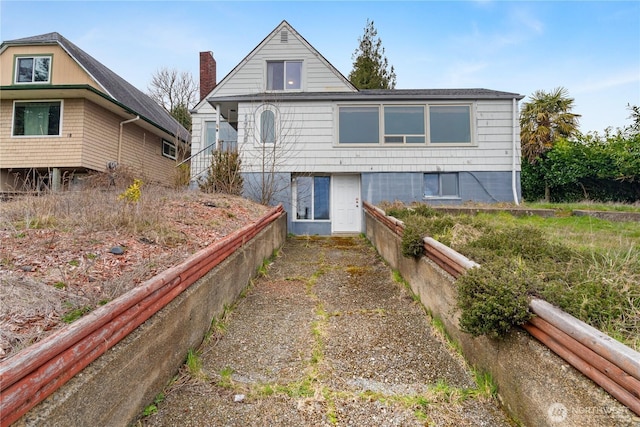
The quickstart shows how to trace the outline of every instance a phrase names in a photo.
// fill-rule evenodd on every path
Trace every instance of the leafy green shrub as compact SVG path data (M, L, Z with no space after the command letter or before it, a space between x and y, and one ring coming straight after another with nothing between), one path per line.
M528 289L534 285L529 282L534 275L520 262L509 259L500 259L477 268L470 269L457 280L458 297L457 304L461 310L460 325L462 330L475 336L486 335L492 338L501 338L515 326L523 324L533 316L528 309Z
M200 183L200 189L205 192L210 193L216 192L235 195L241 195L244 183L241 173L241 160L238 152L234 151L227 151L217 150L212 152L211 161L205 181Z

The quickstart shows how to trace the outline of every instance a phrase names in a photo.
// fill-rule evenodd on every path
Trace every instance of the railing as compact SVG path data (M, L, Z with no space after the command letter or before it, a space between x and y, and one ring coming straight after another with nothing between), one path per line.
M565 312L538 298L531 298L529 308L536 316L524 325L524 329L558 355L636 414L640 416L640 354ZM424 254L456 279L468 269L479 265L453 250L429 237L424 239ZM364 210L401 237L404 230L404 222L386 215L384 211L364 201Z
M209 169L211 161L211 152L217 149L215 143L212 143L203 148L194 154L193 154L176 165L177 168L186 163L190 163L191 175L191 181L198 181L202 178L204 178ZM237 151L237 141L220 141L219 149L223 151Z
M254 237L268 225L285 213L281 204L255 222L231 233L223 239L201 250L182 263L163 272L146 281L138 287L94 311L0 363L0 425L7 426L14 422L148 319L174 299L178 295Z

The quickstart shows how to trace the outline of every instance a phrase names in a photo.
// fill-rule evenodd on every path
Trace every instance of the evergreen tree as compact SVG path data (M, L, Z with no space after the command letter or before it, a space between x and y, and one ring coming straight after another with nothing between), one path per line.
M389 66L381 40L377 35L377 31L374 26L374 22L368 20L364 31L364 35L358 39L359 45L352 56L353 64L353 68L349 75L350 82L359 89L391 89L395 88L396 82L396 77L393 65Z

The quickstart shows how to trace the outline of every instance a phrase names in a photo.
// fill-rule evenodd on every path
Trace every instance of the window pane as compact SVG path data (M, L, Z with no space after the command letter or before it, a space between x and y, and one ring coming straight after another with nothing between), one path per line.
M420 143L424 144L425 142L425 137L423 136L407 136L406 139L406 143Z
M430 116L430 141L433 143L471 143L470 115L470 110L469 106L433 106L429 108Z
M269 110L266 110L261 113L261 122L260 126L261 138L261 144L275 144L275 115L273 111Z
M385 134L390 135L425 135L424 114L424 107L420 106L401 106L397 107L384 107Z
M314 219L329 219L330 203L329 191L330 187L330 177L326 176L314 177Z
M458 196L458 183L457 174L453 173L448 174L440 174L441 188L441 196Z
M424 197L435 197L439 195L439 185L438 174L424 174Z
M302 62L298 61L294 61L292 62L286 62L286 89L301 89Z
M201 148L205 149L206 147L206 152L210 154L214 150L216 149L216 123L212 121L206 121L205 124L205 136L204 147Z
M379 143L379 118L378 107L339 107L339 143Z
M31 103L15 103L13 134L15 136L37 136L41 135L56 136L60 134L60 122L61 102L35 102Z
M18 71L17 82L33 82L33 58L18 58Z
M296 219L311 219L312 212L311 207L311 198L313 181L311 177L297 177L295 182L296 194Z
M267 90L284 90L284 64L283 60L278 62L267 62Z
M35 58L34 75L34 82L49 82L49 70L50 58Z

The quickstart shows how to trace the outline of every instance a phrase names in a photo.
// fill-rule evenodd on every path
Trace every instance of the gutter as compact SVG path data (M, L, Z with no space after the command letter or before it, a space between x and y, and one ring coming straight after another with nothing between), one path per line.
M134 118L120 122L119 129L118 149L117 154L117 163L120 164L121 160L121 151L122 143L123 129L123 125L129 123L136 121L140 119L139 115Z

